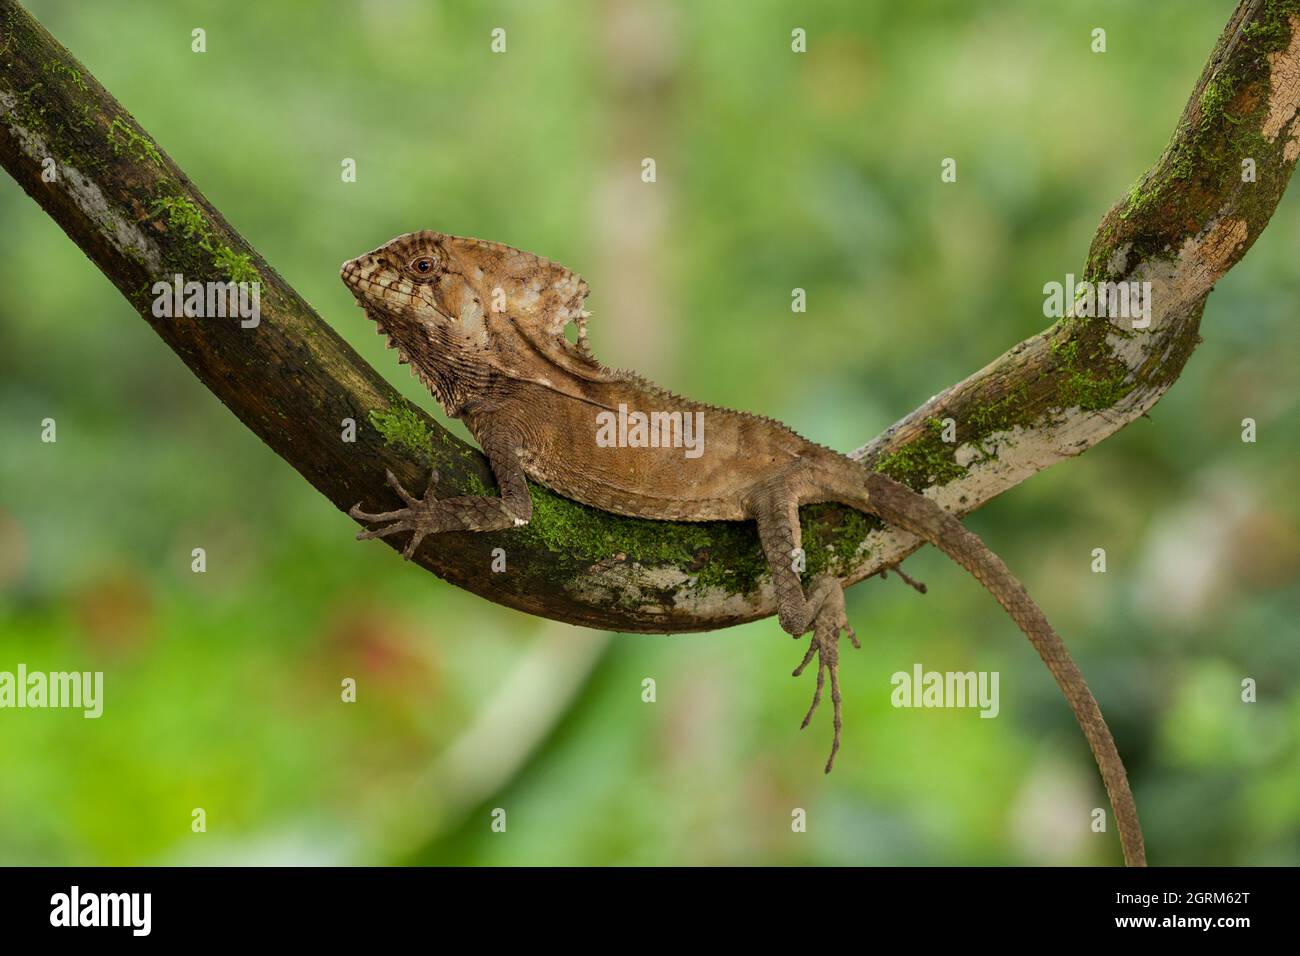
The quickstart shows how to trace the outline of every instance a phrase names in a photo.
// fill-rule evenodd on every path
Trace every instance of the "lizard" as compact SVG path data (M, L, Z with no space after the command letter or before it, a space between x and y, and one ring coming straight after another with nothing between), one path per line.
M812 632L796 677L818 659L812 702L800 726L808 727L829 683L834 737L825 769L829 774L841 744L842 718L838 663L840 632L861 647L846 617L843 585L829 573L801 582L799 506L832 501L865 512L936 547L977 578L1023 631L1056 680L1093 752L1114 812L1126 864L1145 865L1144 843L1125 769L1100 708L1062 640L1005 563L955 517L927 496L807 439L774 419L688 400L628 371L606 367L594 357L587 338L586 281L553 261L503 244L427 231L406 234L341 265L341 278L378 331L449 416L462 420L488 459L500 494L435 498L433 480L422 496L413 495L388 471L386 478L402 507L377 513L353 506L348 513L365 526L358 540L410 533L402 554L409 560L428 536L455 531L495 532L527 524L533 514L528 478L580 503L622 515L674 521L753 521L773 580L780 627L796 639Z

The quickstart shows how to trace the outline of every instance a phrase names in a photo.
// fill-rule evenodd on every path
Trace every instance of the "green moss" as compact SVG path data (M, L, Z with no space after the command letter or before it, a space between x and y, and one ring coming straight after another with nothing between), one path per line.
M200 208L192 201L184 197L164 197L158 201L153 211L153 215L164 214L170 228L178 230L188 239L195 239L198 247L209 254L214 268L234 282L252 282L260 280L260 276L247 253L235 253L229 246L219 243L207 219Z
M857 510L829 505L813 505L801 508L801 526L803 530L803 546L806 557L805 580L826 572L841 577L850 570L861 556L862 544L870 532L880 527L880 521Z
M1201 115L1201 129L1205 130L1224 117L1231 119L1225 111L1232 99L1235 83L1235 77L1226 70L1221 70L1209 79L1202 91L1199 103Z
M40 88L40 83L24 90L9 89L15 100L13 111L17 116L20 124L29 130L44 132L47 125L43 111L37 104L35 94Z
M1169 167L1169 174L1170 178L1182 181L1190 180L1195 172L1195 165L1189 150L1180 150L1173 158Z
M1059 377L1055 404L1062 408L1078 407L1087 411L1100 411L1111 407L1133 389L1128 368L1110 355L1102 337L1096 331L1089 333L1077 332L1069 337L1053 344L1051 350L1058 363Z
M1038 416L1029 410L1031 402L1027 387L1022 384L1001 398L976 408L966 416L967 429L972 431L971 440L978 440L991 434L1010 430L1018 426L1029 426Z
M905 445L875 462L876 469L918 491L935 484L946 484L967 474L971 465L995 458L999 448L988 439L1005 434L1019 427L1030 428L1056 410L1077 407L1087 411L1100 411L1111 407L1136 387L1128 368L1112 355L1106 337L1120 332L1109 321L1068 318L1053 331L1057 341L1050 348L1056 364L1034 381L1020 383L1007 393L960 410L961 421L955 442L943 441L943 421L935 416L926 419L924 430ZM958 446L973 451L976 456L964 466L955 459Z
M515 532L553 552L573 556L593 564L621 554L626 561L651 566L676 566L695 576L698 586L719 588L728 593L749 593L755 590L768 571L752 523L723 522L707 524L647 520L614 515L582 506L543 487L530 483L534 520Z
M1254 46L1262 52L1269 52L1281 50L1287 46L1291 36L1290 15L1300 13L1300 3L1295 0L1276 0L1266 6L1259 16L1246 26L1242 31L1242 40Z
M59 61L51 61L45 65L44 70L55 77L66 76L76 88L82 92L88 92L88 88L82 78L80 71Z
M486 497L499 497L499 489L489 486L479 475L471 473L464 483L464 491L466 494Z
M183 197L167 197L160 200L151 214L165 213L169 227L181 231L186 238L199 238L202 247L211 234L206 219L196 204Z
M94 125L94 119L90 117L88 101L73 105L76 117L68 120L57 110L47 111L48 96L44 89L45 83L38 81L23 89L15 88L12 78L0 70L0 89L9 93L13 98L12 114L22 127L41 136L49 155L63 165L73 166L83 171L90 172L107 164L107 160L93 153L85 154L77 149L78 137L85 134L73 132Z
M1114 240L1130 241L1136 261L1164 254L1172 247L1204 226L1222 208L1224 196L1234 192L1235 209L1249 220L1253 231L1264 226L1278 197L1266 171L1281 164L1282 138L1270 142L1261 132L1271 93L1268 54L1285 49L1291 40L1291 18L1300 12L1300 0L1271 0L1260 5L1242 31L1233 55L1218 62L1216 71L1207 79L1196 102L1198 117L1195 125L1181 124L1161 161L1145 178L1130 189L1118 218L1136 224L1136 228L1118 230L1095 248L1089 259L1089 279L1103 265ZM1254 159L1260 168L1260 187L1238 192L1243 159Z
M979 406L967 413L963 428L964 441L979 450L981 463L997 457L997 447L986 445L986 439L995 434L1004 434L1018 427L1031 427L1043 414L1041 407L1035 405L1026 384L1021 384L1000 398Z
M1257 90L1249 83L1239 89L1240 78L1224 68L1208 79L1199 99L1199 124L1193 129L1184 124L1176 131L1171 149L1156 167L1130 189L1120 218L1126 220L1134 216L1151 214L1171 230L1186 230L1188 224L1201 221L1201 205L1209 195L1219 195L1229 177L1240 177L1240 161L1246 157L1262 158L1268 145L1260 133L1257 122L1248 122L1253 114L1240 112L1247 103L1258 109Z
M931 418L926 421L926 431L901 448L879 460L876 464L876 470L917 490L936 483L945 484L966 474L968 470L955 461L956 443L945 442L942 438L943 425L941 419Z
M115 155L121 155L125 150L138 161L150 160L160 167L164 165L162 157L156 146L146 137L137 132L120 116L114 119L109 129L109 140Z
M1060 395L1063 407L1079 406L1083 410L1096 411L1103 410L1111 407L1130 390L1122 378L1109 378L1099 377L1086 373L1075 373L1063 382Z
M1158 167L1130 188L1121 219L1128 219L1135 215L1145 215L1167 201L1168 183L1176 179L1180 184L1178 189L1185 189L1185 182L1192 174L1194 166L1190 155L1184 157L1176 154L1167 166ZM1091 269L1086 277L1092 281L1097 277Z
M420 416L408 406L397 405L388 410L370 410L369 420L384 439L386 444L402 448L421 461L428 461L432 452L432 438L429 428Z
M235 282L253 282L258 281L260 277L252 262L251 256L245 253L237 254L229 246L221 245L213 255L213 262L215 267Z

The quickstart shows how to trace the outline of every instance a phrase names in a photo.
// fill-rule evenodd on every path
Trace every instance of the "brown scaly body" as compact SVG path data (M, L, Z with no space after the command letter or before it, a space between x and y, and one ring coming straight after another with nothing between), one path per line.
M801 584L799 505L832 500L876 515L940 548L985 585L1029 638L1064 692L1099 764L1115 813L1127 863L1145 864L1143 840L1124 768L1098 706L1063 643L1016 578L979 539L929 499L769 419L692 401L660 388L631 372L609 369L595 360L586 345L585 281L563 267L508 246L425 231L402 236L342 266L342 277L367 313L450 415L461 418L483 447L500 488L501 496L415 497L388 476L405 507L376 515L352 508L354 518L381 526L361 533L359 539L410 531L406 557L429 535L454 530L499 530L526 523L532 517L526 475L566 497L611 512L658 520L754 520L775 584L781 627L795 637L814 633L796 676L817 656L816 693L802 725L810 721L829 678L834 730L828 773L840 746L841 723L837 644L841 630L858 643L846 619L841 582L826 574ZM576 345L564 337L570 322L579 329Z

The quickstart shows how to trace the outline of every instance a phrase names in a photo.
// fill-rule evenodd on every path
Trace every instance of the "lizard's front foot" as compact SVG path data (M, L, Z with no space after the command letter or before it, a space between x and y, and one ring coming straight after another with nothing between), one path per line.
M405 559L411 559L425 536L445 530L437 507L438 501L432 493L438 478L437 470L433 472L423 497L417 498L406 491L390 470L386 474L387 482L405 503L408 507L392 511L372 514L361 510L359 502L347 512L355 519L366 523L387 522L384 526L361 531L357 535L357 540L379 538L404 531L411 531L410 540L402 552Z
M805 657L792 673L796 677L800 676L815 654L818 659L816 687L811 705L801 724L801 729L806 728L820 702L827 674L830 678L834 733L831 752L824 771L830 773L840 745L842 724L841 699L838 678L838 642L841 629L846 632L854 647L860 649L860 644L847 619L842 589L837 584L833 591L828 594L814 618L813 631Z

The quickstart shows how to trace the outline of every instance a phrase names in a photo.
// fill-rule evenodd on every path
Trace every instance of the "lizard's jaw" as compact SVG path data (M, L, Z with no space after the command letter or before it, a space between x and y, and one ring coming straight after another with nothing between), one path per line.
M411 354L399 338L395 336L393 326L397 324L386 313L359 299L357 304L362 307L368 317L375 325L376 330L385 340L385 348L397 350L398 356L398 363L411 366L413 373L417 372L420 367L419 363L413 362Z
M376 278L381 271L375 268L374 254L368 255L343 263L339 274L354 296L356 303L374 324L377 332L385 339L386 348L397 350L398 364L407 365L411 372L441 403L454 389L449 381L444 381L440 373L446 363L438 357L447 344L439 334L438 323L429 323L399 307L395 309L381 297L388 289L388 284Z
M398 363L408 367L412 375L426 387L441 403L448 392L448 383L441 380L433 373L442 366L433 355L433 347L424 330L410 328L408 319L385 312L358 295L357 303L375 325L376 331L385 339L385 348L396 350ZM408 347L407 338L413 334L416 345Z

